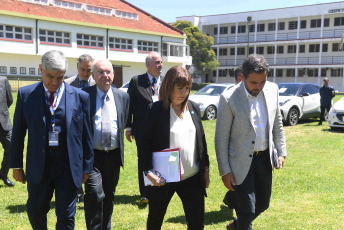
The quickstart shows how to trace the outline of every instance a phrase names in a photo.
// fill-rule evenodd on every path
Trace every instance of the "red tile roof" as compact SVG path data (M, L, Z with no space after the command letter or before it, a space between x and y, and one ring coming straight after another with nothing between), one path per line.
M116 27L120 29L128 30L134 30L138 32L148 33L165 34L177 36L183 35L184 32L153 16L139 8L124 0L77 0L72 2L85 3L93 6L104 7L108 7L122 11L138 14L138 20L127 19L113 16L102 15L94 13L90 13L83 10L75 10L58 7L51 5L36 4L17 0L0 0L0 14L19 15L24 15L24 17L43 19L57 21L61 20L66 23L76 24L81 22L84 25L89 23L93 26L107 27L112 28Z

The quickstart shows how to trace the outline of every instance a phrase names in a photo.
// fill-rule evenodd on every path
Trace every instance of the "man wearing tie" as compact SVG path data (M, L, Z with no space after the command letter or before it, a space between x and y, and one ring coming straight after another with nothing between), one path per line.
M163 68L162 59L159 53L155 52L152 52L147 55L146 60L147 73L138 76L134 76L131 80L127 91L130 96L129 117L126 126L126 137L129 142L131 142L133 137L136 139L136 143L138 143L138 138L143 121L146 115L150 109L153 102L158 100L159 88L161 80L160 77ZM138 171L139 185L141 198L140 203L143 204L148 204L148 199L146 198L142 167L138 162ZM137 148L138 156L140 155Z
M77 189L85 182L92 171L93 163L93 152L90 125L90 102L88 94L63 82L68 65L67 60L62 52L53 50L46 53L42 56L42 61L39 67L42 74L42 82L20 88L18 92L17 101L14 117L14 123L10 151L10 166L13 170L13 179L23 183L28 182L27 188L28 192L27 211L30 222L33 229L47 229L47 214L50 208L50 202L55 191L55 210L57 218L56 229L61 230L74 229L75 222L74 217L76 210ZM23 170L23 152L26 132L28 132L28 137L26 157L26 176Z
M78 74L69 78L68 77L65 81L66 83L77 88L82 88L94 85L95 83L91 75L92 73L92 64L93 60L91 56L88 54L82 54L78 59L77 66Z
M92 67L93 74L96 85L82 89L90 94L91 104L92 132L93 137L94 159L94 164L93 171L90 176L85 185L85 195L84 197L86 225L88 230L111 230L111 218L113 210L115 190L119 179L120 167L124 165L124 130L129 108L129 95L113 86L114 73L112 65L110 61L106 59L94 60Z

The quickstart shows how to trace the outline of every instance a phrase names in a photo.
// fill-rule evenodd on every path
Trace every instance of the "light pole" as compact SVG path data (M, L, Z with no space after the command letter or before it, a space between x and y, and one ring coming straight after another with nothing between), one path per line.
M249 35L250 31L250 25L252 18L253 17L249 16L247 17L247 21L248 35L247 50L247 56L249 56L249 43L250 39Z

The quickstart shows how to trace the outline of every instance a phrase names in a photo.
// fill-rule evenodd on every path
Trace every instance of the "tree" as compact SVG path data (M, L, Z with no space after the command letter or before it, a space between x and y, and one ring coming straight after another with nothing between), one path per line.
M184 31L187 37L187 41L185 42L189 45L190 49L190 53L193 58L192 62L196 69L202 73L208 73L214 71L219 66L219 62L216 59L215 53L211 47L214 44L213 37L203 34L199 28L195 26L189 21L178 21L172 24L172 25L179 29Z

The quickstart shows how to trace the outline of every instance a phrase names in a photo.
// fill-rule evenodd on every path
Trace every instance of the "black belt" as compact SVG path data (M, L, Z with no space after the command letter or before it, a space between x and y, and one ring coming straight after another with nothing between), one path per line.
M94 152L106 154L108 154L116 151L120 149L118 148L110 150L102 150L94 149Z
M254 155L259 156L265 154L269 152L269 149L265 149L267 150L259 151L254 151Z

